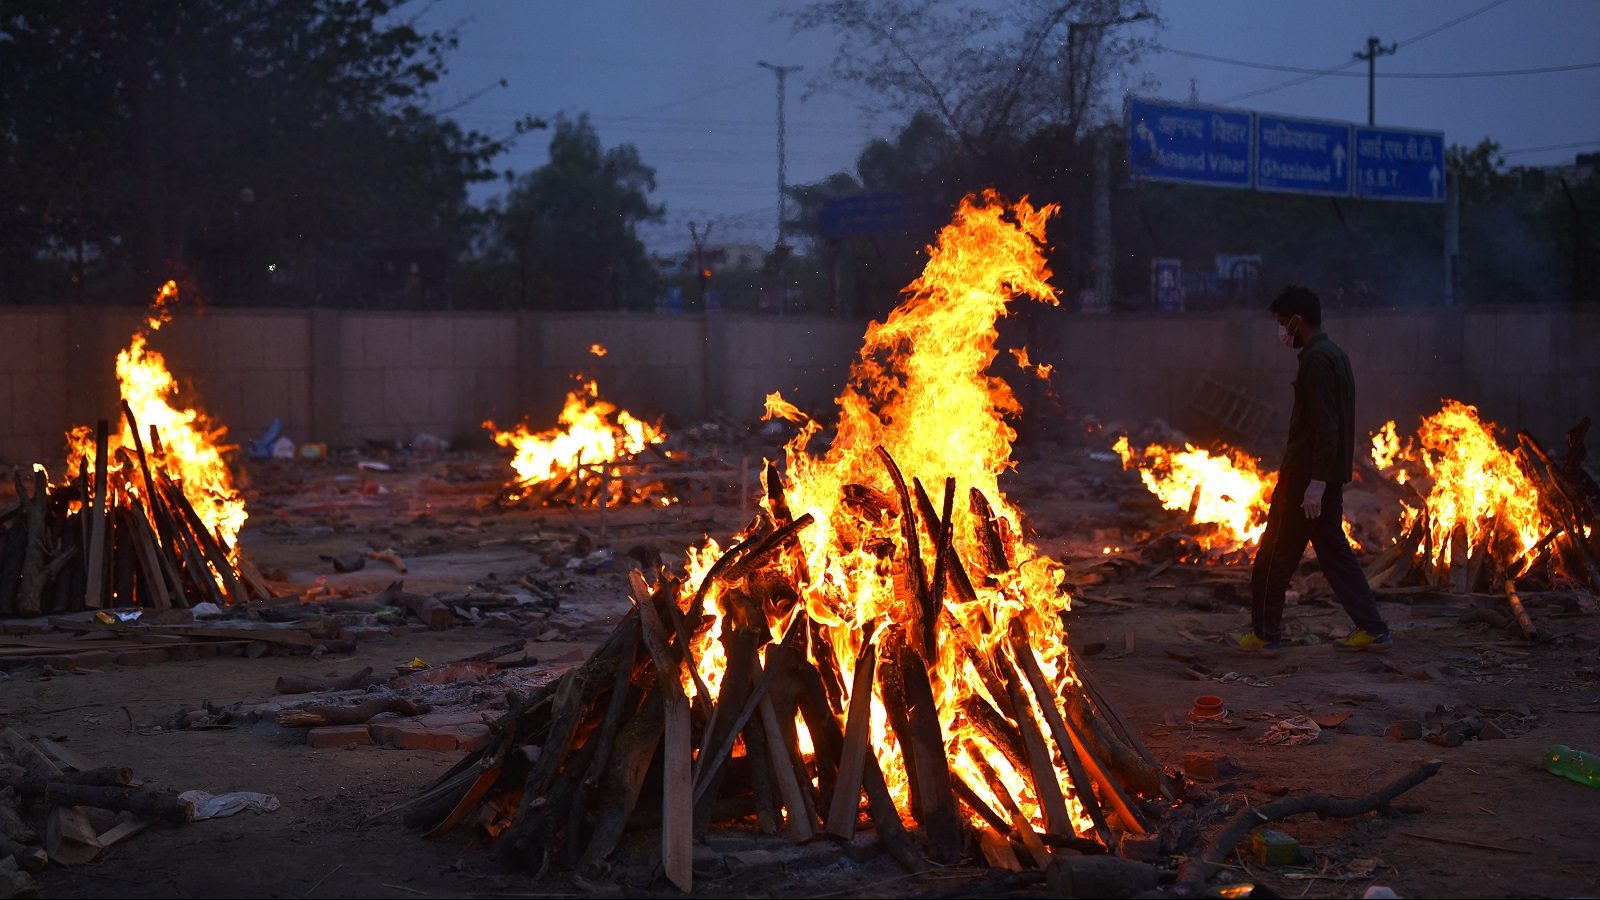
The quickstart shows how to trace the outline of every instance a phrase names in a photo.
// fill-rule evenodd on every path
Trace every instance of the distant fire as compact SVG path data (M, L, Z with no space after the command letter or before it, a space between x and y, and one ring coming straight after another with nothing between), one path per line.
M1393 420L1385 425L1374 439L1372 457L1379 470L1403 485L1412 480L1421 507L1406 504L1400 523L1403 536L1421 521L1424 531L1415 551L1436 567L1449 567L1455 554L1464 550L1468 557L1477 557L1487 551L1507 562L1527 555L1553 527L1542 504L1540 491L1516 453L1505 449L1496 437L1496 426L1482 420L1476 407L1446 399L1440 411L1423 419L1415 439L1400 443Z
M1148 490L1161 500L1164 509L1185 511L1191 524L1208 527L1197 530L1196 539L1205 549L1228 553L1256 546L1265 528L1278 473L1263 472L1258 459L1238 449L1222 448L1216 454L1187 443L1181 450L1153 443L1138 451L1132 448L1126 436L1120 436L1113 448L1121 456L1124 469L1136 469Z
M577 387L569 392L555 428L533 432L525 422L508 431L499 429L491 419L482 423L498 445L514 449L515 454L510 464L517 478L510 500L535 498L548 489L566 482L580 480L580 468L588 466L600 466L634 457L663 442L667 435L660 427L644 421L600 398L597 382L579 377ZM597 357L605 356L606 348L595 343L589 351Z

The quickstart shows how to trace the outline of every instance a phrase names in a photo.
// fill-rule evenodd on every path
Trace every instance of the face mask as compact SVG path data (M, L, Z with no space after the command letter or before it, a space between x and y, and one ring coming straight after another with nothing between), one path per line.
M1295 344L1294 337L1283 324L1278 325L1278 340L1284 347L1293 349Z

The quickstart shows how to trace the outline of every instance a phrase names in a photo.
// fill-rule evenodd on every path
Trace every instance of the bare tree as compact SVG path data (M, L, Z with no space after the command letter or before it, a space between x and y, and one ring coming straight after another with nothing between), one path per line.
M869 109L908 117L919 111L933 112L958 140L963 150L980 161L992 158L1000 142L1017 140L1047 126L1075 139L1096 116L1109 111L1108 98L1114 79L1128 71L1159 25L1151 0L1033 0L975 5L926 0L814 0L782 13L798 31L828 29L841 39L827 77L858 90Z

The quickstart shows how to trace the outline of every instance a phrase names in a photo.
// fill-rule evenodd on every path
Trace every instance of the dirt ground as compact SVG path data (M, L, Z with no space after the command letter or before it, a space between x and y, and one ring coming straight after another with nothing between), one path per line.
M1347 798L1377 789L1422 759L1442 759L1442 772L1402 798L1421 810L1389 818L1291 819L1272 826L1300 841L1303 862L1279 868L1235 865L1226 875L1290 896L1355 897L1376 883L1406 896L1592 896L1600 892L1600 854L1593 837L1600 792L1544 772L1541 752L1552 743L1600 751L1600 614L1590 605L1529 604L1546 642L1534 645L1462 616L1491 599L1419 593L1383 602L1397 645L1387 655L1336 653L1326 641L1349 628L1315 573L1300 579L1285 618L1293 643L1275 660L1234 654L1218 638L1247 622L1247 569L1161 569L1137 560L1138 538L1171 525L1132 476L1086 447L1044 445L1025 449L1006 487L1029 517L1038 544L1086 582L1067 624L1078 656L1164 765L1179 770L1191 753L1220 752L1237 767L1196 782L1179 814L1209 836L1238 811L1284 796L1318 792ZM40 878L45 897L520 897L631 892L505 870L483 836L425 840L390 816L368 819L413 796L461 755L377 747L319 750L269 720L213 730L176 730L172 721L184 709L270 698L280 674L345 674L367 665L386 673L414 658L443 663L507 643L508 631L482 623L361 640L354 654L223 658L76 672L22 670L0 677L0 720L26 734L50 737L98 764L130 766L153 787L272 793L282 808L175 827L156 826L79 867L47 869ZM276 463L252 467L245 549L266 575L287 588L369 595L399 577L417 594L502 584L533 571L560 596L560 609L525 649L541 661L523 675L548 678L583 658L625 609L628 551L653 546L669 562L701 533L724 537L742 524L738 506L706 504L608 514L603 540L580 547L577 526L599 537L597 514L502 512L481 509L499 476L495 457L460 454L429 462L390 458L386 472L340 463ZM966 868L907 878L882 857L859 864L833 855L747 873L723 872L700 882L707 896L841 896L930 892L959 887ZM1506 737L1448 747L1384 736L1389 723L1409 719L1442 726L1466 717L1493 723ZM1285 747L1257 743L1276 722L1301 713L1331 721L1349 715L1310 744ZM380 561L340 575L326 559L368 548L395 550L411 569L402 577ZM1230 715L1220 723L1195 724L1187 714L1195 695L1221 695ZM565 561L608 544L616 555L613 567L590 573L567 569Z

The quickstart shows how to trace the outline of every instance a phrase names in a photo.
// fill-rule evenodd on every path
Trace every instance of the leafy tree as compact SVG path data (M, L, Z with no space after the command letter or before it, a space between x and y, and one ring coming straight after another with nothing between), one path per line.
M455 39L398 17L404 0L193 0L154 7L125 0L9 0L0 23L0 195L7 196L0 223L10 237L0 257L0 289L8 299L60 296L63 278L97 278L107 293L131 290L142 299L154 281L187 267L204 286L253 287L238 271L266 278L270 260L309 270L318 255L331 259L380 248L397 236L445 247L461 240L467 184L494 176L487 165L531 121L520 122L502 139L464 130L427 112L428 88L438 80Z
M655 174L630 143L605 150L586 114L574 120L558 118L549 147L549 163L517 179L503 202L493 212L479 284L517 298L517 306L548 309L645 308L654 302L656 275L636 230L640 222L660 220L665 209L648 201L655 186Z

